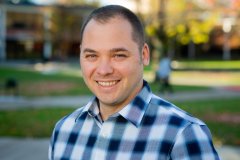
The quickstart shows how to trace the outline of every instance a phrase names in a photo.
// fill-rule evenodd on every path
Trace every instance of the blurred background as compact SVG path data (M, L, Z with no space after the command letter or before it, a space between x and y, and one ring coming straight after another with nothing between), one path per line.
M162 52L167 52L173 59L210 60L236 60L240 58L240 32L239 30L240 24L239 20L240 4L239 0L146 0L124 0L120 1L108 0L35 0L1 0L0 16L0 38L1 42L0 47L0 55L1 61L10 60L30 60L34 61L41 60L45 61L50 60L66 61L70 59L76 59L78 56L78 52L80 32L80 28L83 21L92 10L102 5L111 3L123 5L132 10L141 17L146 28L146 34L148 37L148 41L153 51L158 50L152 53L152 57L157 60Z
M55 123L62 117L85 104L92 95L83 82L79 65L79 48L80 28L84 20L93 9L108 4L117 4L125 6L135 12L141 19L145 28L145 32L151 52L151 64L144 69L144 77L151 85L153 92L169 100L190 113L206 122L212 132L214 141L221 155L226 159L232 160L240 158L240 66L240 0L0 0L0 159L13 160L22 156L24 160L31 159L46 159L48 141ZM169 82L172 87L172 92L160 92L160 83L156 76L159 62L163 55L167 55L171 60L171 73ZM18 149L20 153L9 154L24 145L29 146L35 144L35 148ZM33 158L28 154L30 149L38 155ZM6 149L5 145L10 146Z

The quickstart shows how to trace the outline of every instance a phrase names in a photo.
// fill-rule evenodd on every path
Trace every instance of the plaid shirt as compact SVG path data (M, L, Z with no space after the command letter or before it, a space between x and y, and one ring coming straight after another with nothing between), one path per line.
M56 125L53 133L49 150L49 160L135 160L157 160L173 159L182 160L201 160L215 160L219 159L218 155L213 145L210 132L206 125L200 120L195 118L168 102L152 94L148 85L144 80L144 87L131 103L126 106L119 112L113 115L103 123L99 114L99 110L97 104L97 98L95 98L85 106L76 110L76 111L60 120Z

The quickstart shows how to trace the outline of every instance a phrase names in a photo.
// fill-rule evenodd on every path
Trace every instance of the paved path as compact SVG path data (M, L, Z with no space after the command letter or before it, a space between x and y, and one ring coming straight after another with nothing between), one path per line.
M0 160L47 160L48 148L49 140L47 139L27 139L7 138L2 138L4 137L0 138Z
M23 97L5 96L0 96L0 109L3 110L13 109L32 108L36 108L55 107L71 107L76 108L81 106L87 103L91 97L92 96L67 96L49 97L45 97L31 98Z
M4 138L0 138L0 159L3 160L47 160L49 139L21 139L5 137ZM216 148L222 160L239 160L240 158L240 147L223 146L219 146Z

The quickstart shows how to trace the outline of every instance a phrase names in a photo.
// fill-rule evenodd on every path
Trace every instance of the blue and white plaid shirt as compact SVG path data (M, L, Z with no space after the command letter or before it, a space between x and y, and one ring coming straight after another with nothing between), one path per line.
M99 114L99 110L97 104L97 98L95 98L85 106L76 110L76 111L60 120L56 125L53 133L49 150L49 160L141 160L170 160L174 159L181 160L219 160L218 155L213 145L210 132L206 125L201 121L189 115L172 104L152 94L147 82L144 81L144 87L131 103L126 106L119 112L113 115L103 123Z

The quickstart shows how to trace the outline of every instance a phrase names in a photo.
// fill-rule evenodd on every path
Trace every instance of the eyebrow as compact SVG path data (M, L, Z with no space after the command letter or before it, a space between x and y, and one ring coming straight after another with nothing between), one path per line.
M125 51L123 52L129 52L126 48L122 47L118 47L120 48L114 48L110 49L111 54L112 53ZM83 53L87 53L85 52L92 53L96 53L98 52L90 48L85 48L83 51Z
M90 53L96 53L98 52L94 50L89 48L85 48L83 51L83 53L89 52Z
M129 52L126 48L122 47L118 47L120 48L116 48L110 49L110 52L114 53L115 52L123 52L121 51L127 52L125 51Z

